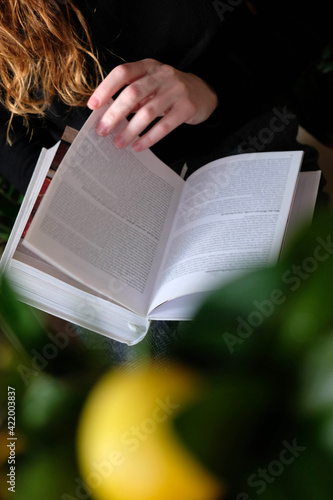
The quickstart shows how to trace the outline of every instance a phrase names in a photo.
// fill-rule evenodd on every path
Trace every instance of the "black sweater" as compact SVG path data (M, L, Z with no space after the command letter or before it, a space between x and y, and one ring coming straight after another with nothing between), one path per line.
M320 0L307 12L297 6L304 3L296 0L291 8L287 1L268 1L254 0L249 9L248 2L240 0L227 1L211 0L165 0L161 2L153 0L77 0L77 4L86 17L103 67L107 73L116 65L126 61L134 61L149 57L171 65L178 69L196 74L212 85L219 97L219 108L207 122L195 126L183 125L159 142L153 149L162 159L175 168L183 163L189 155L201 155L218 141L231 134L259 112L266 105L273 105L276 100L288 87L304 67L328 41L330 32L329 17L325 12L327 2ZM29 134L23 124L21 118L15 118L12 136L14 143L11 147L6 142L6 133L8 114L3 110L0 115L0 171L19 189L24 192L28 184L41 148L53 145L60 138L66 124L79 128L91 112L86 108L68 108L56 98L44 118L31 118ZM253 15L253 3L258 13Z

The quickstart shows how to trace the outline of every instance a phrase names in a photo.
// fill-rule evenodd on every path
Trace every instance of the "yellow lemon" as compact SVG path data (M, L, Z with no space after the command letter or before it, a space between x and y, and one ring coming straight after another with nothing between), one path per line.
M78 458L83 482L93 497L99 500L214 500L221 497L222 483L211 475L189 452L181 442L172 427L172 419L196 393L200 384L195 375L179 367L167 366L160 368L150 365L145 365L132 371L121 369L113 370L104 375L91 392L83 409L78 431Z

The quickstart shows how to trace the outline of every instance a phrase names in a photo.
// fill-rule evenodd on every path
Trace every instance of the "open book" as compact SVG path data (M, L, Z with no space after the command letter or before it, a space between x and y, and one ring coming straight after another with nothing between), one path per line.
M177 320L190 319L208 292L246 270L275 262L279 256L297 187L298 214L311 218L319 182L320 172L299 174L303 152L252 153L227 157L207 164L189 176L185 181L149 151L135 153L129 148L118 150L113 144L113 135L101 138L95 133L95 126L104 109L92 113L70 147L63 141L51 149L42 151L19 214L1 261L1 272L6 272L20 299L34 306L72 322L129 344L139 341L146 333L151 319ZM61 148L68 150L55 174L51 168ZM46 192L38 203L42 187Z

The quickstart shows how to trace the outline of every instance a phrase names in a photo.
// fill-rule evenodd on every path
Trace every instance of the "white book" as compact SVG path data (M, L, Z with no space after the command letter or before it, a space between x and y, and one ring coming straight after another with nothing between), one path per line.
M289 219L293 229L311 219L321 172L300 173L303 151L242 154L219 159L203 166L184 180L148 150L136 154L130 147L120 151L112 144L116 133L100 138L95 131L96 124L103 113L102 109L93 112L69 148L55 174L50 173L50 167L60 144L42 151L0 264L0 272L5 272L21 300L44 311L123 342L134 344L144 337L152 319L174 320L191 319L201 302L215 288L247 270L275 263L280 255ZM46 178L48 187L32 219L31 214Z

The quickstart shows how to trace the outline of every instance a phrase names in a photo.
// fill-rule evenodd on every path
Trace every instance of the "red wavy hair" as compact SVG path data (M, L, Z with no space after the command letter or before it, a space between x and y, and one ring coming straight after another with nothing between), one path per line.
M102 76L102 71L97 59L84 17L71 0L45 0L5 0L1 2L0 19L0 103L13 115L21 115L27 119L29 114L42 114L57 94L64 103L72 106L84 106Z

